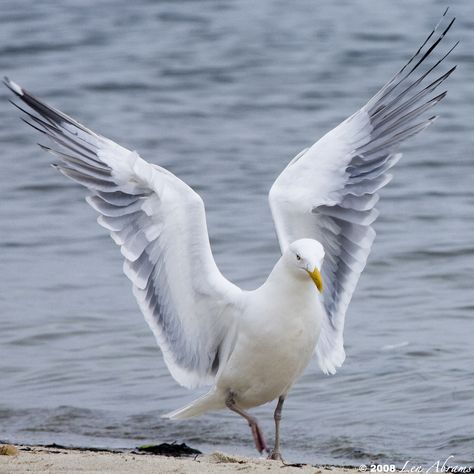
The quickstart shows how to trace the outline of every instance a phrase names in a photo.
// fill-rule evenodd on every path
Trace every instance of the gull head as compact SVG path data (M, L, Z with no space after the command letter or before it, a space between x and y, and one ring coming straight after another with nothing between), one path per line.
M322 278L320 273L325 253L321 243L313 239L302 239L295 241L288 247L283 256L288 266L299 276L303 278L311 278L320 292L323 292L323 285Z

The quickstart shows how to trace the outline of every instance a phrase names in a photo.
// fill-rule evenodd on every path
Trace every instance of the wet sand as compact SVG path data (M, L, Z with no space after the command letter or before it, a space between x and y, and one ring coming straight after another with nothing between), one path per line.
M200 455L192 457L178 458L136 453L131 451L97 451L85 449L67 449L51 447L29 446L17 446L16 454L14 448L9 450L10 455L0 455L0 474L6 474L30 472L67 473L138 473L142 474L183 473L232 473L241 472L245 473L322 474L357 473L358 469L329 466L320 467L308 465L296 466L284 466L281 462L233 456L229 456L222 453L215 453L208 455Z

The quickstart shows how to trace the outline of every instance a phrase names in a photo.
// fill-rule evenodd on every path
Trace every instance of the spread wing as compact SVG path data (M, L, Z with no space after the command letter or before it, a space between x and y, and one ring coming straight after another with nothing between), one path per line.
M397 151L401 142L425 129L437 118L429 114L430 109L445 97L446 91L435 96L434 91L454 71L454 67L443 74L438 72L439 66L454 48L457 43L444 54L438 54L436 49L452 26L454 19L444 27L440 26L446 20L446 11L442 19L412 58L366 105L310 147L295 157L277 179L270 190L269 201L282 252L293 241L302 238L315 238L323 244L326 254L322 269L324 288L324 305L327 313L316 350L319 364L323 371L332 373L344 362L343 333L345 313L361 273L365 266L375 235L372 225L378 214L375 206L378 200L378 191L391 180L389 172L401 156Z
M12 81L5 79L5 83L32 111L22 110L26 115L25 121L54 141L59 148L55 150L42 146L57 157L58 163L54 166L66 176L86 187L92 193L86 200L99 214L98 223L109 231L112 238L120 248L124 261L123 271L132 283L135 297L163 353L164 359L173 377L181 384L189 387L212 382L221 364L228 356L234 341L235 313L242 291L226 280L218 270L211 252L202 199L188 186L167 170L144 161L136 152L130 151L88 129L69 117L39 100Z

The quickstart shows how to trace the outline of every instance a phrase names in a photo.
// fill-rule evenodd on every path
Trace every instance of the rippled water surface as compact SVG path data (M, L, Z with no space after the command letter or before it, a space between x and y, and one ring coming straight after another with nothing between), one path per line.
M357 109L384 83L418 46L443 11L444 3L437 1L249 1L87 1L42 2L2 0L0 7L0 71L110 138L139 151L144 158L166 167L193 186L205 199L215 259L225 275L246 289L260 285L279 256L265 194L282 168L298 152ZM449 95L436 111L442 116L435 125L404 147L405 154L381 200L376 243L351 305L345 333L347 361L335 377L326 377L312 363L289 397L284 415L283 440L288 459L353 464L373 460L400 464L409 459L425 464L452 455L458 463L474 461L474 372L473 335L474 233L473 148L474 4L466 0L450 2L459 19L451 37L463 41L450 62L460 66L448 83ZM96 222L94 213L83 201L84 192L48 167L50 158L34 145L39 138L22 124L2 89L0 101L2 155L0 161L0 439L18 442L128 447L147 442L179 440L197 447L254 455L247 425L232 414L222 413L178 423L160 419L160 415L196 397L171 379L122 273L120 253ZM255 409L269 435L273 431L272 406Z

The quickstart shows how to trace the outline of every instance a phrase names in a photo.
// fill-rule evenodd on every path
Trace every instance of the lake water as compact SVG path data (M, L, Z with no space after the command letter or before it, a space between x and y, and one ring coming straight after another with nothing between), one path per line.
M292 157L361 106L397 70L422 41L444 10L444 1L281 1L277 0L179 1L2 1L0 7L0 71L104 135L140 152L144 158L166 167L194 187L205 199L213 250L219 267L228 278L247 289L262 283L279 255L266 195L274 179ZM286 402L282 431L284 452L289 460L358 465L372 460L402 465L407 459L424 465L452 455L457 464L474 462L474 275L474 139L473 126L474 88L474 2L452 0L452 10L459 18L450 36L462 42L450 61L460 66L447 85L450 94L437 108L438 122L403 147L404 157L396 167L394 180L382 194L375 246L348 312L345 334L347 361L335 377L324 376L313 362ZM1 146L0 173L0 439L8 441L130 448L146 442L183 441L196 448L254 455L250 433L244 421L232 413L218 413L179 423L159 417L197 396L176 384L167 371L153 337L135 303L117 248L95 221L95 213L83 202L84 192L49 167L50 157L35 147L39 138L19 120L6 89L0 91ZM272 405L254 409L270 439L273 432Z

